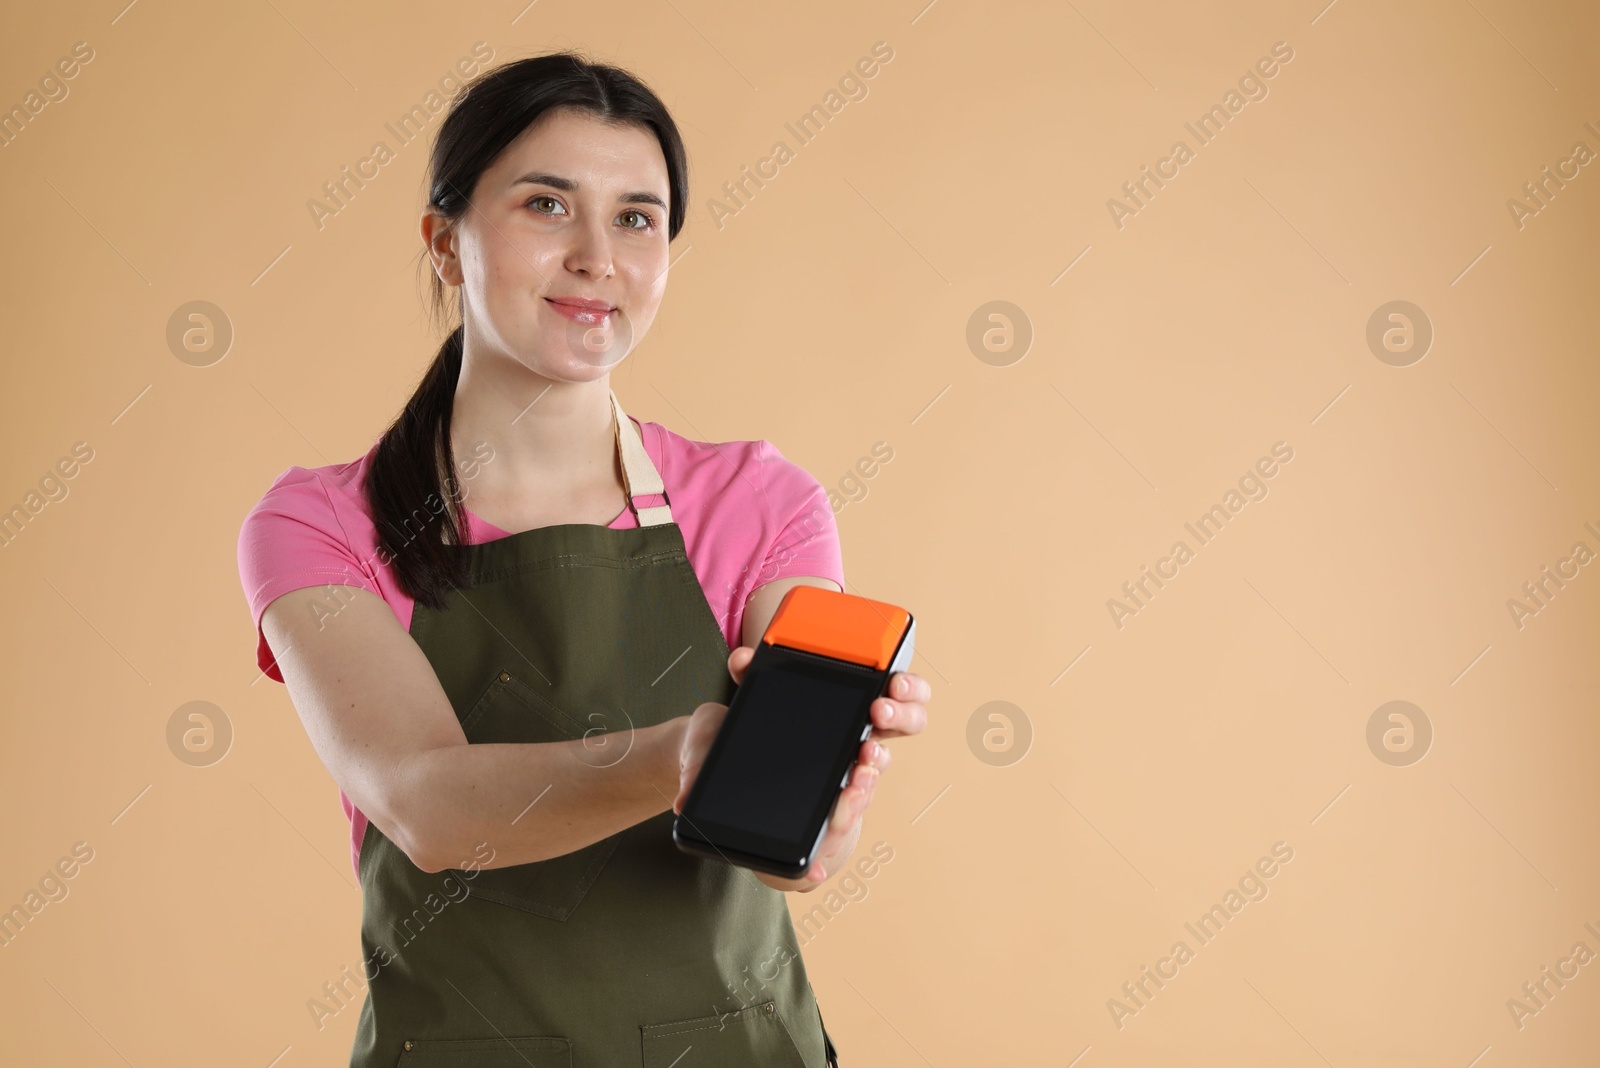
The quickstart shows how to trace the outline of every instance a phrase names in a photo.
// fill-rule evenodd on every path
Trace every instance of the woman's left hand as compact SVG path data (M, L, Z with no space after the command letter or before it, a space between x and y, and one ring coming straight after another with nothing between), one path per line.
M873 728L871 735L861 744L848 783L836 800L816 856L805 874L795 880L760 872L753 873L766 884L782 890L808 891L816 888L845 863L853 853L860 834L862 818L872 798L880 773L890 764L890 753L882 740L919 734L926 724L925 703L931 699L931 685L919 675L899 671L890 678L887 696L875 699L870 711ZM755 651L743 645L730 653L729 668L734 681L741 684Z

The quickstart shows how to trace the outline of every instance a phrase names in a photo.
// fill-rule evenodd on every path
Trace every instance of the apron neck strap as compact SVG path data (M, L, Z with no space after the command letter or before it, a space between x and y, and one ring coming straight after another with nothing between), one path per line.
M665 494L664 484L658 471L644 447L637 429L624 412L614 391L610 391L615 435L629 507L633 509L641 527L660 525L673 522L670 504L666 503L656 506L640 506L634 499L638 497Z

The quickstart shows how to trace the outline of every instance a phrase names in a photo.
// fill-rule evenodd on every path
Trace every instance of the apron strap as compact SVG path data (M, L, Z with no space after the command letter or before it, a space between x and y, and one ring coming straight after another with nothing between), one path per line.
M635 512L641 527L660 525L673 522L670 504L666 503L656 506L641 506L635 503L634 497L665 494L664 484L658 471L643 445L637 429L625 414L614 391L610 391L616 441L621 461L625 490L629 505Z

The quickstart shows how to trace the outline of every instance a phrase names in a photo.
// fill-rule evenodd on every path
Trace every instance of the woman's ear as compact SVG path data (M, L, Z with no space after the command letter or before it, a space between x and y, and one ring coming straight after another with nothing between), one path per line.
M463 279L456 241L456 230L452 221L430 208L423 212L420 222L421 235L427 248L434 271L446 286L461 286Z

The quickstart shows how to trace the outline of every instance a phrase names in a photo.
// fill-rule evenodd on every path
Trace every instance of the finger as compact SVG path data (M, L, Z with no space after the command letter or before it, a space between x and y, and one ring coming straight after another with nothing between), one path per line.
M907 672L898 672L891 678L887 695L898 700L926 703L932 699L931 685L922 676Z
M674 801L673 809L675 814L680 813L690 791L698 776L702 761L695 760L680 766L680 786Z
M874 739L869 739L861 744L858 756L858 763L874 767L880 771L887 767L891 758L888 748Z
M871 713L875 737L896 737L919 733L926 724L926 711L920 702L895 700L890 698L878 698L873 702Z
M828 877L821 864L820 856L834 854L854 832L870 802L877 777L877 770L866 765L854 765L850 783L837 799L829 821L828 830L818 848L819 858L808 872L806 878L814 883L823 881Z
M740 646L730 652L728 663L730 674L736 684L740 684L755 654L754 647Z
M825 854L833 852L848 836L865 811L870 801L878 774L877 769L868 765L858 764L853 766L849 783L836 800L820 853Z

